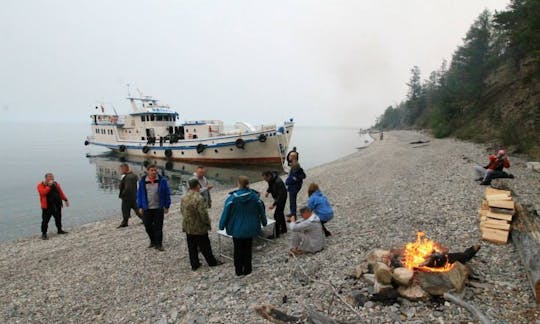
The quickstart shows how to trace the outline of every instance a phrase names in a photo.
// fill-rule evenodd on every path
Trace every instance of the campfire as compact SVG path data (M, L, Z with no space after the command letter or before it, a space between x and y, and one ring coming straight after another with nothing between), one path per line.
M470 247L463 252L455 253L449 253L449 249L434 241L427 238L425 232L417 232L416 241L408 243L401 247L390 250L375 249L369 253L364 262L357 266L355 270L355 278L363 278L373 283L373 293L370 299L377 300L394 299L401 296L410 300L422 300L427 299L431 296L440 296L449 291L453 290L459 292L463 290L471 269L463 264L472 258L479 249L478 245Z

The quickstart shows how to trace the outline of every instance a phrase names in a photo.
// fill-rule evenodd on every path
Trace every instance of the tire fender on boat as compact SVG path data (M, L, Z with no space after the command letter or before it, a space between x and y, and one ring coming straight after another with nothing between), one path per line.
M125 152L126 150L126 146L124 145L120 145L119 148L120 153L121 152Z
M258 137L259 142L263 143L266 142L267 138L267 135L265 134L260 134Z
M198 154L201 154L206 149L206 145L205 145L201 143L197 145L196 150Z
M245 145L245 141L243 139L239 138L235 141L235 146L240 149L244 149Z
M150 148L149 147L145 145L142 149L142 152L146 154L147 153L149 152Z
M164 152L165 156L168 158L172 157L173 153L171 149L166 149Z
M85 147L86 146L90 144L88 140L85 140L84 143Z

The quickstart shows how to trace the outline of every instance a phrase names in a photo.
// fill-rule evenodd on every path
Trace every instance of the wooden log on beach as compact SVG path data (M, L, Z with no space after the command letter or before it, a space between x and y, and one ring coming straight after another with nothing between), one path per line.
M536 304L540 307L540 218L535 210L531 207L522 206L517 203L516 208L517 213L512 224L512 240L517 249L528 276L536 300Z

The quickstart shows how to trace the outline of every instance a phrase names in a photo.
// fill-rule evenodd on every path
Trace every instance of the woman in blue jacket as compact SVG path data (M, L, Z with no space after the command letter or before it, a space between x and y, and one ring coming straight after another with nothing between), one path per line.
M315 183L311 183L308 188L308 207L318 216L321 221L322 227L326 236L331 236L331 232L327 230L324 224L329 221L333 218L334 214L333 210L326 196L320 191L319 186Z
M226 229L227 234L233 237L235 274L238 276L247 275L252 272L252 239L261 233L261 225L266 227L267 221L264 205L256 191L249 188L249 181L247 177L241 176L238 180L238 189L232 192L226 200L219 224L219 230Z

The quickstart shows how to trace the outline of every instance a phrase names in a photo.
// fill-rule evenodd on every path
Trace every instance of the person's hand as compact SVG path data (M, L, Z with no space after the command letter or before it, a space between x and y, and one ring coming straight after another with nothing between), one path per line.
M66 207L69 207L70 205L68 200L66 200L65 203Z
M169 212L169 208L164 208L164 214L167 214Z
M144 214L144 210L141 208L138 209L140 215L143 216Z
M269 208L269 210L273 210L275 207L275 205L270 205Z
M264 198L267 198L269 194L269 192L266 192L264 196L266 197Z

